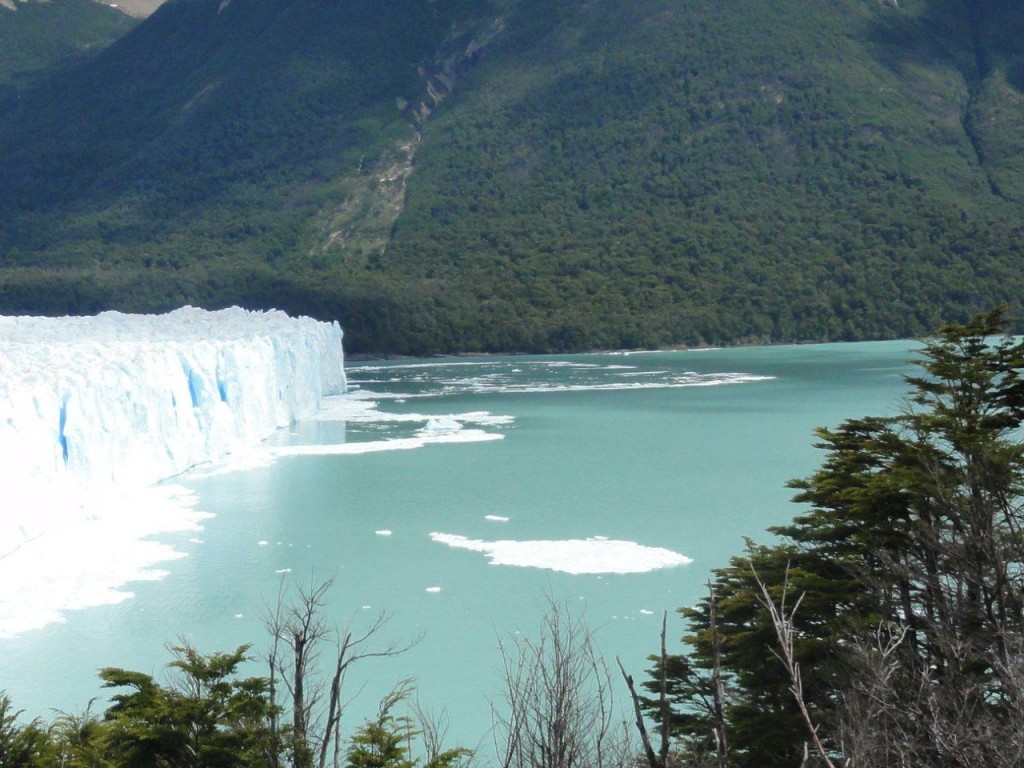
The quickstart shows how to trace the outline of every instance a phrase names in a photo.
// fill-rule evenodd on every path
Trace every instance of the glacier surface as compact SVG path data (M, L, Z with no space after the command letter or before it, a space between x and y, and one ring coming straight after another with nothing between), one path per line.
M160 577L152 565L179 555L169 547L144 538L156 533L197 528L202 517L193 494L179 487L153 485L197 465L254 445L282 426L316 413L323 397L346 390L341 328L337 325L290 317L279 311L255 312L234 308L212 312L186 307L161 316L128 315L114 312L79 318L0 317L0 481L4 500L0 509L0 638L59 619L66 608L113 602L129 595L117 588L128 581Z

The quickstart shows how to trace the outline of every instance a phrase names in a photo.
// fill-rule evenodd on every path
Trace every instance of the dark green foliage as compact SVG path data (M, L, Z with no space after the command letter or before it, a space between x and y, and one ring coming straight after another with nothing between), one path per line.
M451 768L460 764L473 753L469 750L460 748L440 751L421 759L410 755L411 744L419 734L410 717L394 714L394 709L407 700L411 693L407 687L400 686L381 701L377 718L363 723L352 736L346 756L345 768L430 768Z
M1017 302L1024 286L1017 264L1024 242L1024 58L1024 7L1010 0L865 1L597 0L582 3L396 0L232 0L180 0L168 4L93 61L24 92L0 127L0 312L86 312L102 308L158 310L182 304L270 306L342 321L351 351L553 350L711 343L874 338L919 335L946 319L962 321L993 301Z
M520 346L558 349L581 345L643 346L742 340L857 339L889 334L917 335L936 325L940 315L966 318L965 308L1016 297L1003 288L1015 280L1010 266L1020 246L1019 212L1004 197L994 196L959 120L962 102L970 98L975 34L959 3L903 4L898 12L879 3L589 3L574 14L563 12L514 28L473 74L467 95L429 127L394 245L384 258L385 269L414 272L421 285L437 286L436 300L446 316L459 312L482 346L499 349L511 335ZM1020 24L1021 11L1008 5L985 12ZM908 36L926 62L904 62ZM938 13L954 28L935 40ZM884 39L890 24L903 28L900 41ZM1001 286L986 273L994 269L1010 281Z
M21 726L18 721L21 712L15 711L9 696L0 690L0 765L4 768L31 768L43 765L43 760L47 755L47 741L45 731L41 729L38 720Z
M55 756L50 764L73 768L111 768L112 764L108 758L105 737L105 725L98 715L92 712L92 701L83 714L76 715L61 713L51 724L48 734L52 751Z
M6 98L15 99L19 90L59 66L66 66L97 52L128 31L136 23L130 17L95 0L63 0L52 2L15 2L16 11L0 6L0 106L4 106ZM5 107L0 114L9 112Z
M412 718L393 711L413 695L413 689L404 682L381 702L377 719L362 724L349 739L347 751L339 744L329 751L327 743L315 763L313 753L320 747L312 733L306 749L296 750L291 742L294 730L280 725L281 709L273 702L268 678L239 676L239 667L248 660L246 645L231 653L202 654L187 644L170 648L174 656L166 685L143 673L119 668L104 668L99 673L105 687L117 690L102 718L91 712L92 702L82 715L60 714L48 727L37 719L23 725L7 694L0 692L0 768L283 768L310 765L361 768L455 768L470 759L472 751L461 747L442 749L443 731L417 704L413 706L423 731L417 729ZM312 708L306 714L315 713L321 690L309 691ZM421 744L423 756L413 755L413 745Z
M171 686L162 686L145 674L114 668L103 669L100 673L106 687L131 689L129 693L115 694L105 717L107 724L105 739L108 757L118 766L132 767L165 766L207 768L268 765L273 748L265 728L270 708L266 696L266 680L261 678L236 678L237 667L246 659L247 646L232 653L203 656L190 646L174 647L175 660L169 665L179 676Z
M863 766L910 764L928 766L1017 765L1023 754L1017 726L1024 690L1018 670L1024 647L1024 601L1021 596L1024 448L1018 436L1024 416L1024 341L1000 336L1008 322L1000 311L962 325L946 327L921 353L922 375L910 377L912 409L897 417L857 419L817 432L827 459L813 476L795 483L797 501L811 506L789 525L771 529L782 541L770 546L750 546L747 555L715 573L715 620L710 599L684 612L690 623L691 660L673 662L675 700L683 714L675 724L689 754L712 753L709 737L716 723L705 703L708 678L713 667L713 632L721 638L721 665L726 684L726 728L735 766L797 765L808 731L790 689L792 682L773 652L777 645L774 626L761 603L759 581L766 585L775 603L802 596L794 621L796 659L802 670L804 698L830 747Z

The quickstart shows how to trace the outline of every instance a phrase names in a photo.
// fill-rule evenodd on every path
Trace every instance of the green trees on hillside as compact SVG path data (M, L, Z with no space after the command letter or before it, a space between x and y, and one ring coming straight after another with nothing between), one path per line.
M26 2L6 7L0 5L0 105L7 106L4 99L9 98L13 109L18 91L60 66L88 58L126 32L135 24L135 20L114 7L88 0L64 0L60 3Z
M673 721L686 755L715 755L714 732L727 733L730 766L798 766L810 734L799 704L804 703L830 754L858 766L1011 766L1024 759L1024 520L1024 451L1019 432L1024 416L1024 341L1000 335L1007 324L1003 313L995 312L962 326L948 326L921 351L922 374L908 379L911 389L907 410L897 417L853 419L818 433L826 458L820 470L795 483L796 501L810 506L789 525L773 528L779 543L754 546L716 573L709 598L685 611L692 653L666 664L677 713ZM777 657L779 629L789 636L801 677L800 702L794 695L794 679ZM724 679L724 715L711 708L713 673ZM772 620L766 600L777 606L800 604Z
M929 332L943 319L961 321L993 301L1015 301L1017 276L1006 257L1020 251L1022 233L1014 202L994 196L958 120L976 53L1003 50L988 34L973 36L963 6L950 2L900 2L900 8L847 1L809 9L805 4L643 2L594 4L573 12L543 14L531 3L513 7L507 31L455 99L426 126L404 212L373 279L401 281L414 312L422 306L441 315L426 352L444 348L445 337L464 349L561 351L566 349L916 336ZM1006 4L987 4L981 16L1014 30L1024 16Z
M555 6L548 0L498 2L329 0L240 2L190 0L166 5L87 65L5 99L0 76L0 308L4 314L166 310L180 305L272 307L343 322L350 351L416 354L461 351L544 351L904 337L927 333L943 319L960 321L995 301L1018 301L1024 286L1017 261L1024 246L1021 137L1024 115L1018 41L1024 33L1024 6L1003 0L933 0L742 3L687 0L616 0ZM89 0L42 6L97 5ZM417 105L434 107L426 121Z

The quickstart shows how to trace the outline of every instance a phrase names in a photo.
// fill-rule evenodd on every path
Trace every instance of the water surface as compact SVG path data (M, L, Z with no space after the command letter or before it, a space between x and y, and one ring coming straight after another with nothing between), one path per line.
M67 622L0 642L0 683L28 713L49 716L51 708L78 712L97 691L95 670L111 664L159 674L168 657L163 645L180 637L205 651L264 645L261 615L283 579L334 579L329 619L365 627L382 609L393 616L380 638L383 643L423 636L417 647L399 658L365 662L349 680L349 693L365 687L347 711L350 726L374 710L376 700L401 678L414 677L424 705L449 711L452 739L474 745L490 726L490 703L501 696L499 643L520 631L532 635L548 598L583 611L610 663L616 654L639 677L657 646L662 613L699 600L710 572L744 549L744 537L766 540L764 529L797 513L785 481L811 473L820 461L811 430L852 417L895 412L900 406L911 343L895 342L554 357L491 357L356 363L347 370L355 394L326 408L325 419L297 424L274 437L240 470L176 478L199 493L201 509L214 513L202 532L167 538L189 556L166 564L166 579L133 585L132 600L71 613ZM546 542L545 568L492 564L484 552L450 546L433 533L477 542ZM575 573L560 541L633 542L639 549L596 565L597 573ZM662 567L661 549L693 561ZM684 627L672 612L669 636L677 639Z

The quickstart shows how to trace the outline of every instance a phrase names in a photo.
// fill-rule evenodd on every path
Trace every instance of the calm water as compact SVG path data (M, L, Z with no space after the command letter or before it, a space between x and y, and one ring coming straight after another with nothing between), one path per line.
M420 644L400 658L365 662L349 679L349 693L366 686L347 712L350 727L374 709L377 698L402 678L415 677L423 705L449 711L452 739L474 745L490 726L490 703L501 695L499 641L517 631L533 634L546 594L584 611L603 651L639 676L657 646L661 613L698 600L710 570L742 550L744 536L765 540L764 528L794 515L786 480L810 473L820 461L810 430L855 416L890 413L900 407L911 344L900 342L563 357L470 358L350 365L349 376L365 404L378 408L356 419L301 423L272 440L274 447L345 443L347 455L288 455L260 468L186 480L200 492L201 507L216 514L203 532L172 539L189 557L167 564L164 580L134 585L135 598L118 605L77 611L65 622L0 643L0 687L10 691L18 708L48 717L52 708L79 712L97 694L95 670L111 664L158 674L168 658L163 646L181 636L205 652L264 642L260 613L282 579L336 578L331 597L331 621L363 627L382 609L394 614L380 641L424 635ZM485 541L559 541L603 537L671 550L694 559L690 564L644 572L574 574L548 568L494 565L480 552L453 548L430 538L439 532ZM672 615L669 635L679 637L683 625ZM400 448L425 436L428 444L407 451Z

